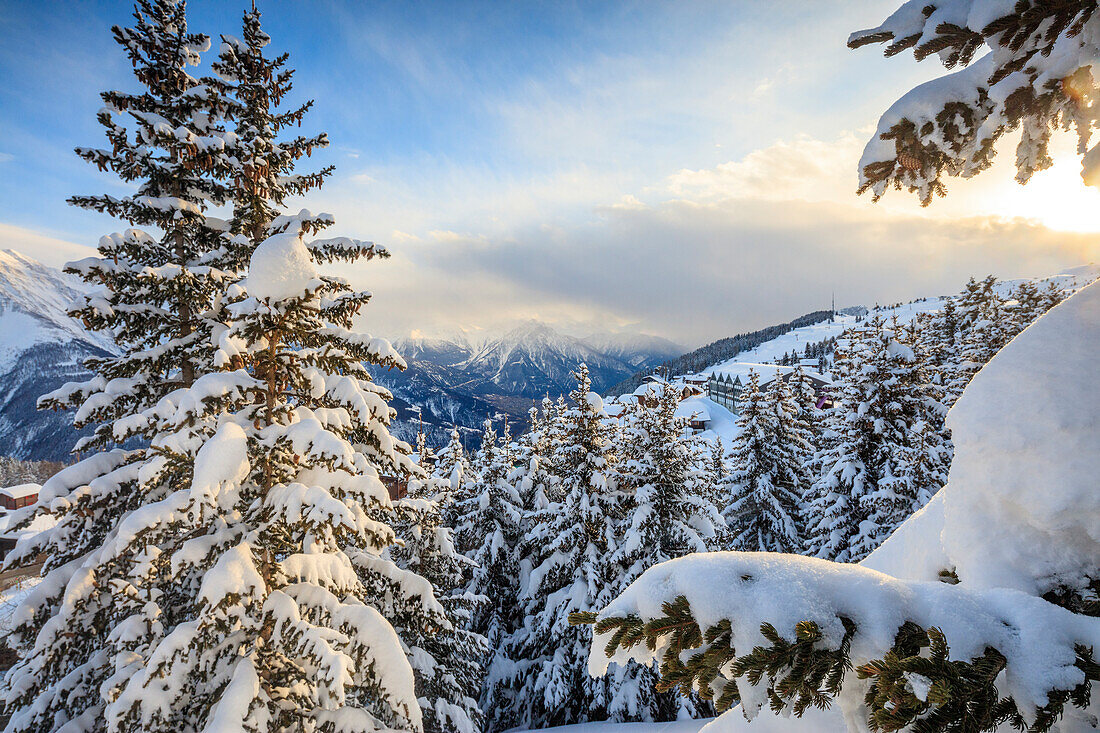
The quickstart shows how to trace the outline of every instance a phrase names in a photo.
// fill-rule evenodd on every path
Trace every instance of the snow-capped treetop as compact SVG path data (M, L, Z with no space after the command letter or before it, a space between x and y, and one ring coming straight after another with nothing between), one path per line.
M1075 129L1085 168L1083 175L1089 185L1100 183L1100 148L1087 149L1091 132L1097 125L1097 59L1100 54L1100 19L1095 2L1046 3L1033 0L908 0L878 27L852 33L847 45L854 48L871 43L885 43L887 56L912 48L918 61L936 53L947 68L964 67L912 89L887 110L859 163L860 191L871 190L877 200L890 185L917 193L924 205L945 192L942 175L970 177L991 166L996 141L1008 131L1022 129L1016 152L1017 180L1025 183L1034 172L1051 166L1048 144L1054 128Z
M288 127L301 125L306 112L312 107L312 100L293 108L282 108L282 102L292 88L293 69L287 68L288 55L284 53L272 58L265 57L264 50L271 38L261 27L261 13L253 6L242 18L242 38L224 34L218 58L211 66L222 82L233 90L233 102L230 112L235 121L235 153L231 162L234 190L234 207L230 230L244 238L244 242L231 242L228 248L232 254L246 258L248 250L269 235L282 230L280 210L288 196L300 196L321 185L334 169L331 165L312 172L295 171L297 164L315 150L329 145L327 135L322 133L285 139L280 134ZM332 216L323 214L303 217L303 229L313 234L332 223Z
M246 286L250 294L259 299L276 301L303 296L310 285L317 277L317 270L310 253L303 242L301 231L289 230L266 238L252 253Z

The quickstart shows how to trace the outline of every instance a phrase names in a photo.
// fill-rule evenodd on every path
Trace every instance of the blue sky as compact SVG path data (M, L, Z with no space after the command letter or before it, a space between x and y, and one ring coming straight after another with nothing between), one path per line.
M925 212L899 194L878 205L854 198L855 166L861 146L881 111L910 86L942 72L938 67L843 46L849 31L875 25L896 3L867 0L852 2L388 3L262 0L266 29L297 70L296 97L317 102L304 127L328 132L333 145L314 159L338 167L326 189L298 204L336 214L338 233L384 242L396 256L350 274L377 293L369 327L385 334L500 328L519 318L537 317L576 331L607 327L645 330L692 343L789 318L820 306L834 289L842 302L890 301L955 289L971 274L1042 274L1095 257L1094 234L1083 234L1071 213L1048 213L1073 183L1071 167L1057 170L1022 198L1004 170L954 187L949 201ZM108 31L130 17L127 2L1 2L0 24L0 242L57 265L121 224L65 205L68 194L126 190L76 158L70 150L102 141L95 119L100 89L133 86L126 61ZM236 32L243 3L191 0L191 28L207 33Z

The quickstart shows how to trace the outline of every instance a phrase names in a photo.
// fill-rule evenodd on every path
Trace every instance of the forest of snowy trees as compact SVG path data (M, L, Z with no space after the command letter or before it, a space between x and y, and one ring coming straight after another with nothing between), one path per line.
M731 445L693 434L677 411L680 394L655 382L650 397L611 417L582 365L569 399L543 400L522 436L487 421L477 450L467 451L456 430L446 446L410 445L390 435L391 395L370 372L405 367L389 342L357 331L357 318L372 298L327 267L389 256L380 244L324 235L333 217L286 209L286 201L319 189L333 169L299 170L328 136L297 134L313 103L285 108L293 74L286 55L271 56L258 10L245 12L239 35L223 34L208 78L188 73L211 48L211 38L191 32L179 0L138 0L132 25L112 31L133 67L136 91L105 91L98 115L108 146L77 149L80 157L132 187L130 195L74 195L71 204L112 215L127 227L100 239L99 254L67 266L91 288L75 311L87 327L113 337L119 354L92 360L93 377L42 397L43 409L74 409L77 425L96 429L76 447L83 458L45 480L38 504L13 516L16 530L48 514L53 528L22 539L4 563L10 569L45 556L43 575L16 613L8 641L19 658L1 684L10 733L100 731L413 731L474 733L592 721L663 721L712 715L741 699L759 705L770 695L807 707L839 686L846 660L815 645L823 634L806 625L793 642L776 632L772 648L734 656L730 618L701 627L680 599L669 599L660 618L596 618L663 562L735 549L751 583L762 551L851 564L866 558L944 486L955 448L945 417L972 379L1011 339L1062 300L1062 291L1022 282L1007 292L992 277L971 281L940 310L901 323L871 314L837 339L808 346L805 354L830 360L832 400L821 408L802 369L766 385L749 378ZM619 657L602 676L589 674L592 641L609 633L608 652L675 635L675 652L701 647L703 635L715 654ZM795 327L796 323L707 348L681 363L697 368ZM911 651L931 646L932 662L948 664L937 630L906 627L897 644ZM739 676L793 681L757 695L723 681ZM898 688L906 685L891 656L878 671ZM382 476L408 483L408 496L391 499ZM939 186L937 177L903 182L923 194ZM864 184L878 191L890 180L874 170Z

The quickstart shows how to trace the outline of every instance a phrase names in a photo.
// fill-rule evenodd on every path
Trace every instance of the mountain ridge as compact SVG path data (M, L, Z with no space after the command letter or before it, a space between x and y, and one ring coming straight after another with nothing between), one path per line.
M45 460L67 460L77 439L91 430L78 431L73 427L71 413L39 411L36 407L38 396L68 382L87 378L91 374L82 366L86 358L106 356L113 352L113 345L100 335L87 333L80 323L67 314L68 307L82 292L77 281L61 272L13 250L1 250L0 255L0 383L5 387L0 392L0 453L22 459Z

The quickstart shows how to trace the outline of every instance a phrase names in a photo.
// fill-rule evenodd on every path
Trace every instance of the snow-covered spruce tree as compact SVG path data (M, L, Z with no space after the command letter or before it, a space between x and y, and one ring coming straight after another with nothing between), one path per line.
M549 504L549 495L555 493L550 486L553 479L553 473L550 469L550 460L559 422L554 403L547 397L543 398L540 409L532 407L529 412L530 429L521 436L515 447L515 457L516 467L513 474L512 483L517 489L525 513L546 508Z
M464 495L464 483L471 479L470 463L463 446L460 434L457 427L452 427L449 443L441 449L437 455L436 465L434 471L437 476L445 479L450 482L451 500L444 508L445 523L449 526L454 526L452 509L455 497Z
M456 533L459 538L459 545L469 562L464 581L466 594L483 599L473 610L469 628L486 638L489 652L485 661L490 673L480 694L482 706L496 721L500 716L496 676L499 670L510 665L504 643L520 623L518 547L522 532L523 512L519 495L515 487L508 432L500 443L490 420L486 420L478 459L483 468L470 484L468 496L456 506Z
M622 523L620 546L612 560L613 567L622 568L618 583L623 588L653 565L694 552L714 550L725 525L712 500L711 467L703 461L711 457L700 449L699 441L686 433L687 419L675 416L681 399L677 391L662 384L654 384L650 400L634 402L628 409L621 432L616 438L619 455L616 470L618 488L627 494L627 513ZM613 671L613 693L606 712L610 720L670 721L683 717L704 717L712 711L696 697L681 697L657 690L659 675L655 665L641 665L631 662Z
M819 411L816 407L816 397L808 377L800 368L796 368L788 380L778 379L773 382L768 395L768 406L776 416L777 439L784 446L790 457L790 470L799 476L799 496L803 495L815 477L808 471L808 465L816 451Z
M801 366L797 366L792 371L787 383L796 411L796 415L803 420L812 428L818 417L818 411L817 406L818 396L810 377Z
M401 570L383 555L394 533L380 518L390 503L378 469L414 471L405 446L389 438L387 393L373 385L362 362L395 367L402 363L386 342L346 330L368 295L354 292L341 280L318 276L299 233L285 233L266 240L252 256L247 294L228 306L234 322L210 347L216 363L241 364L241 368L203 375L128 420L153 436L150 460L95 477L114 454L99 454L59 475L44 491L52 507L87 506L87 497L110 492L123 480L154 487L94 549L53 572L23 609L17 635L27 654L5 680L15 691L12 730L50 729L64 719L81 719L85 729L161 731L309 729L376 730L386 727L419 730L422 720L406 655L393 626L411 628L418 617L424 625L447 626L444 614L425 579ZM69 511L55 529L15 550L25 557L61 544L84 528L87 519Z
M991 290L980 303L976 319L971 322L965 332L960 349L960 355L962 378L967 382L1011 339L1011 328L1003 299L996 291Z
M134 228L100 238L99 255L67 264L65 271L79 276L94 287L74 313L91 330L111 332L121 354L92 360L86 364L96 375L87 382L67 385L39 400L40 408L77 410L76 426L97 425L94 435L79 441L76 451L89 451L120 443L135 434L118 421L146 408L170 392L214 368L207 345L213 324L208 315L218 296L239 274L239 263L226 256L223 235L226 223L207 216L208 207L225 203L231 192L221 179L226 175L229 155L224 117L229 105L217 80L193 78L186 69L199 63L199 53L209 47L209 37L188 32L183 0L139 0L135 5L133 27L113 27L113 36L126 52L141 90L133 92L113 90L101 93L104 104L97 116L110 145L109 149L77 148L77 155L137 190L128 196L86 195L70 197L69 204L109 214L127 222Z
M508 432L500 443L490 420L486 420L478 459L484 467L471 486L470 493L456 508L457 519L455 528L461 550L470 561L466 591L487 598L488 602L474 612L471 628L486 637L492 650L499 650L504 638L515 628L517 621L518 572L516 562L516 551L522 529L523 512L519 495L511 481L512 475Z
M443 524L442 507L450 501L451 487L447 479L426 477L412 480L408 497L397 502L395 530L403 543L392 551L400 566L428 580L450 623L450 627L417 623L408 629L397 629L408 648L416 683L416 691L423 710L425 733L480 733L485 718L478 700L481 693L490 649L484 636L470 630L475 611L489 602L488 598L465 591L465 577L470 563L455 548L452 530Z
M44 485L38 508L25 511L14 526L30 523L36 514L54 514L56 528L6 559L10 567L46 553L42 590L22 607L15 633L10 637L23 659L6 680L5 700L12 719L9 730L52 730L70 720L73 727L103 728L106 703L163 632L163 625L150 622L147 637L139 641L112 637L109 632L147 604L155 616L157 604L173 601L138 592L102 606L84 604L88 596L114 593L103 586L132 572L132 565L102 558L104 544L117 541L120 526L134 510L190 482L197 441L207 425L148 424L139 415L218 368L210 337L219 326L210 312L226 285L240 276L222 249L224 223L205 215L209 206L224 203L230 191L218 178L227 171L227 136L223 118L228 105L216 80L197 80L187 72L210 42L207 37L189 32L183 1L137 2L132 27L113 27L113 35L130 59L140 91L106 91L98 117L110 144L109 149L77 148L77 154L137 190L127 196L75 196L71 204L114 215L135 227L100 239L98 256L71 263L65 268L95 286L73 313L90 329L110 332L118 346L118 355L94 359L86 364L96 375L84 383L71 383L39 400L41 408L75 408L77 426L97 425L93 435L80 441L75 450L95 453ZM67 589L76 580L79 609L66 606ZM132 439L148 448L109 450Z
M721 436L716 436L715 440L710 449L710 479L717 492L717 487L721 485L728 473L725 447Z
M675 416L681 400L676 390L657 384L652 391L652 403L635 402L628 410L619 441L619 458L616 469L618 488L629 496L629 515L617 561L626 571L623 581L626 585L649 566L693 552L704 552L715 548L715 540L724 525L719 512L709 500L708 473L691 436L685 434L688 420Z
M530 573L521 591L524 602L523 624L508 641L507 648L513 665L499 673L498 707L493 711L498 730L513 725L540 727L604 719L613 693L609 680L591 678L584 667L591 630L569 626L569 613L599 609L619 591L622 569L612 565L625 512L625 496L614 483L613 446L608 437L609 428L599 395L591 392L587 366L581 365L575 374L578 387L569 395L572 402L561 412L561 434L555 442L551 461L561 499L531 514L527 542L533 549Z
M816 556L842 562L858 561L873 549L942 485L942 478L950 453L941 448L942 435L931 426L942 418L942 409L914 348L902 341L903 333L887 330L881 318L876 318L851 333L854 367L847 370L836 407L829 413L828 429L834 437L819 459L821 471L808 493L807 550Z
M945 409L949 409L961 392L956 390L961 382L961 363L956 342L957 332L957 313L954 299L949 297L944 299L944 305L940 310L932 313L918 315L914 320L917 350L921 354L931 382L938 391L939 398Z
M800 525L799 500L806 488L803 467L809 452L806 430L795 415L796 407L784 382L778 379L767 393L761 392L758 375L753 371L741 396L741 408L737 420L739 431L732 444L729 458L730 472L723 485L726 502L723 512L728 528L728 549L751 551L796 552L801 550L803 530Z
M389 501L376 469L411 470L403 446L389 439L387 393L374 387L361 361L395 366L401 362L386 344L345 330L367 298L336 279L318 278L296 229L270 241L263 257L252 259L253 294L222 312L236 319L229 329L206 316L184 337L162 326L145 335L146 370L168 368L156 360L161 346L177 370L162 378L102 379L87 406L92 412L117 391L124 415L96 437L120 440L136 435L148 440L148 449L94 454L43 488L43 510L59 516L56 528L15 549L14 562L49 552L48 577L22 608L14 636L25 658L7 676L10 730L220 730L420 728L420 714L404 649L382 611L408 628L415 617L442 626L446 621L425 580L399 570L382 555L394 534L379 518ZM138 27L116 33L137 61L159 53L161 67L140 67L139 77L151 84L169 84L178 71L171 58L194 59L180 3L139 4ZM145 312L154 326L183 317L157 287L153 265L147 290L110 295L128 319ZM189 228L166 226L170 243L198 249L197 207L176 206ZM120 317L120 341L131 357L137 327ZM141 241L157 250L153 239L127 234L130 256ZM158 161L151 141L139 154L152 169ZM133 388L144 381L157 385L157 400ZM181 96L209 100L210 93L192 85ZM379 255L372 245L354 243L347 251ZM221 248L198 260L209 263L227 252ZM151 106L159 97L149 93L134 103ZM102 295L88 306L107 313ZM175 137L202 149L177 127ZM199 182L186 195L204 191Z
M415 449L417 460L426 478L434 478L437 458L434 451L428 443L426 433L422 429L417 432Z

